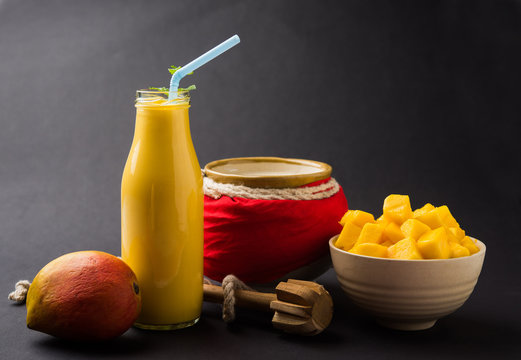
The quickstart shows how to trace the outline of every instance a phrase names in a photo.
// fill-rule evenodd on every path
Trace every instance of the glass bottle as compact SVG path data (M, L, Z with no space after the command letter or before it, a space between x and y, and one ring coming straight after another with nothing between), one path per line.
M186 327L195 324L200 316L203 294L203 181L200 168L192 142L189 125L189 114L190 100L188 92L179 92L176 100L168 101L168 92L148 91L137 91L135 133L122 178L121 195L121 207L122 259L135 271L142 293L142 311L134 326L147 329L166 330Z

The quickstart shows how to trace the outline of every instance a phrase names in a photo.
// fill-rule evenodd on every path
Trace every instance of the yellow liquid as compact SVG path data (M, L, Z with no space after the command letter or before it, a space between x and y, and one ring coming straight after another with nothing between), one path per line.
M135 325L146 329L174 329L192 325L199 319L202 305L203 288L203 196L201 170L193 146L189 129L188 102L174 105L165 105L160 103L143 105L138 100L134 140L123 172L121 194L122 236L122 259L135 271L142 294L142 311Z

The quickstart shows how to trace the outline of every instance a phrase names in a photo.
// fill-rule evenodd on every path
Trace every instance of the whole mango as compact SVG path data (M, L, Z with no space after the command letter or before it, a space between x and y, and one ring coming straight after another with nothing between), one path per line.
M27 326L31 329L43 332L61 338L79 340L103 340L117 337L130 328L139 315L141 308L141 295L136 276L128 265L120 259L110 254L98 251L81 251L63 255L49 263L39 271L28 290L26 303L27 309Z

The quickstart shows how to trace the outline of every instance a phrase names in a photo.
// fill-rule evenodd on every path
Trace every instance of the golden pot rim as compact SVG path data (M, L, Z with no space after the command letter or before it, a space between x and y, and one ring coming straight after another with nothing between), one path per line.
M290 188L303 186L311 183L329 178L331 175L332 167L325 163L317 161L304 159L273 157L239 157L216 160L205 165L204 170L207 177L219 183L224 183L238 185L242 185L254 188Z

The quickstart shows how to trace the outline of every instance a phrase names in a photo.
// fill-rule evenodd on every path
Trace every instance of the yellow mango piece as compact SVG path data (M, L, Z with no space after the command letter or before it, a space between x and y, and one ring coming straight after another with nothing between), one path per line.
M383 209L383 213L385 217L400 225L408 219L412 217L413 213L411 207L409 197L408 195L402 195L392 194L387 196L384 202Z
M449 228L445 227L449 242L449 243L453 243L460 244L460 239L457 238L454 234Z
M401 225L400 229L404 236L405 237L407 237L412 238L416 240L420 238L424 233L431 230L429 226L428 226L416 219L408 219Z
M378 224L366 223L363 227L360 234L358 239L355 245L366 243L375 243L377 244L381 242L382 238L383 231L384 229L382 225Z
M399 241L395 244L388 248L388 257L398 259L422 259L422 256L419 251L416 244L415 240L411 238L406 238Z
M428 231L419 238L417 242L417 246L423 258L428 259L446 259L450 257L451 253L446 229L443 227Z
M451 258L456 258L460 257L469 256L470 254L470 250L465 247L455 242L450 242L449 244L451 252Z
M340 221L340 223L343 227L347 222L352 222L356 225L362 228L365 224L366 223L371 222L369 223L374 223L375 221L373 215L367 212L366 212L359 210L348 210L344 215Z
M450 227L459 227L459 225L455 219L452 215L449 209L446 205L444 205L440 207L435 208L440 216L442 222L445 226Z
M374 243L362 243L354 246L349 252L351 253L368 256L377 257L381 257L385 258L388 257L388 248L382 245Z
M432 229L436 229L443 226L443 222L437 209L436 208L424 214L417 217L415 218L431 228Z
M350 250L356 242L359 236L362 229L358 226L351 222L347 222L344 226L338 238L335 243L335 246L346 251Z
M459 227L449 227L448 229L454 236L458 241L459 243L465 236L465 231Z
M413 212L413 218L417 218L422 215L426 214L426 213L435 209L435 208L432 204L428 203L421 208L417 209Z
M380 244L383 246L389 247L393 245L395 244L393 242L389 240L386 240L382 243Z
M461 245L468 249L471 255L472 254L479 252L480 249L479 248L476 244L470 237L466 236L461 240Z
M381 224L385 227L386 226L392 221L388 219L382 214L377 220L376 218L376 223Z
M393 222L389 222L385 228L384 229L383 236L383 240L392 242L393 244L405 238L405 237L401 230L400 231L400 227Z

